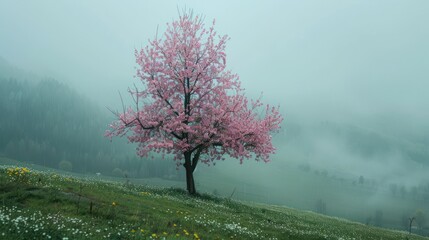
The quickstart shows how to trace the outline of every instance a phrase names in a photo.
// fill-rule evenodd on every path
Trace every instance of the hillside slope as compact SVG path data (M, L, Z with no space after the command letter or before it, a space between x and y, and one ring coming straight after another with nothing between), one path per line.
M190 197L182 189L158 188L140 185L103 181L96 178L76 178L55 172L35 170L11 166L0 166L0 200L2 204L0 211L0 238L13 239L428 239L403 232L386 230L344 220L278 206L241 202L205 195Z

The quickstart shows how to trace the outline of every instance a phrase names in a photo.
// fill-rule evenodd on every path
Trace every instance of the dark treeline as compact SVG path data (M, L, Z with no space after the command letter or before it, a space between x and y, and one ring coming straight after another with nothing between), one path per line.
M26 162L37 164L44 166L84 173L94 173L99 172L107 175L137 177L175 177L177 173L174 162L165 160L161 161L141 159L135 155L134 147L118 140L113 144L103 136L109 122L113 121L113 116L106 111L102 112L98 106L69 87L55 80L51 79L34 82L11 79L0 79L0 154L7 157Z

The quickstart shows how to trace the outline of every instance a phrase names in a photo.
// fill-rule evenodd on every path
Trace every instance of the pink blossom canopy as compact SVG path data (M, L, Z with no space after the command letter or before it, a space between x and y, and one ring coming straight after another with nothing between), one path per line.
M255 101L250 101L243 95L243 91L240 87L239 77L226 69L226 60L225 47L228 37L218 35L214 29L214 20L212 26L206 29L200 17L194 17L190 14L183 14L179 20L167 25L167 29L162 38L149 41L149 45L139 51L135 51L136 61L138 65L137 76L143 85L145 90L129 90L136 103L136 107L125 109L123 113L117 113L118 120L111 124L106 136L127 136L130 142L138 142L137 155L146 156L149 151L165 154L173 154L178 165L183 163L183 153L195 154L202 162L209 164L221 159L224 154L240 160L253 157L258 160L269 162L269 155L275 152L271 139L271 133L276 132L280 127L282 120L277 107L272 107L262 104L259 99Z

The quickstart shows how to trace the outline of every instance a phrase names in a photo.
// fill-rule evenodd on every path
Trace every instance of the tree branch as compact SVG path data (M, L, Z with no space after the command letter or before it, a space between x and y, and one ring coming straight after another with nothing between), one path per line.
M200 145L200 146L197 150L192 160L192 166L191 164L192 169L192 173L194 171L196 167L200 156L202 151L203 151L204 148L203 145Z
M172 109L176 116L179 116L179 114L174 108L168 100L163 97L159 89L157 89L158 96L166 102L168 106Z

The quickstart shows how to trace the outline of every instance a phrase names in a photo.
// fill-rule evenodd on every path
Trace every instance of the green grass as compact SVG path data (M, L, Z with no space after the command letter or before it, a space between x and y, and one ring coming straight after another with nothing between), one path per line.
M0 166L0 239L345 239L429 239L402 232L366 226L362 224L283 207L236 201L204 194L193 197L188 196L184 190L171 188L160 188L104 181L94 178L79 178L53 172L40 171L32 169L22 177L15 177L8 175L7 169L12 166Z

